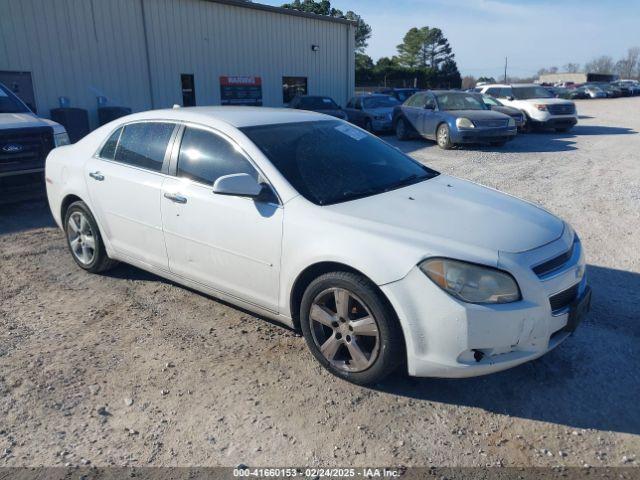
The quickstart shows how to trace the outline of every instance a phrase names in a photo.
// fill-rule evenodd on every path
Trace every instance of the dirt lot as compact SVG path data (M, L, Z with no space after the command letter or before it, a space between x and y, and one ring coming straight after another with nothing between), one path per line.
M588 255L588 273L594 292L593 311L575 335L555 351L538 360L504 373L467 380L414 379L401 375L369 390L336 379L317 366L298 334L131 267L121 266L104 276L89 275L76 268L43 202L0 208L0 466L79 465L293 465L519 466L574 465L640 465L640 157L640 98L579 102L580 125L569 134L543 133L520 136L502 149L472 148L443 152L429 142L393 143L438 170L488 185L541 204L572 223L581 236Z

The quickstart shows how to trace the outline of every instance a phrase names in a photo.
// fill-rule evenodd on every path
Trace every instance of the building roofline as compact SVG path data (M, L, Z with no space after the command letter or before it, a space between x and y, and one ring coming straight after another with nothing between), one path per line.
M311 13L301 11L293 9L279 7L242 0L202 0L205 1L238 7L264 11L274 13L300 17L349 25L355 25L355 22L350 20Z

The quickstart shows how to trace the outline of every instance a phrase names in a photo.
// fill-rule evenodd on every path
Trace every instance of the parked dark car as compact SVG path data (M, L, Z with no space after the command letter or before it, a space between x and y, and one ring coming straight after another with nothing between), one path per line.
M601 89L607 94L607 98L618 98L623 96L623 91L618 88L608 83L604 82L593 82L582 85L586 87L591 86L595 86Z
M345 109L349 121L371 132L380 132L392 129L392 116L394 107L400 104L398 100L392 96L379 94L362 94L354 97L349 101Z
M581 86L581 87L566 89L560 92L558 98L573 100L580 99L587 99L591 98L585 88Z
M506 106L497 99L489 95L483 94L478 94L479 97L484 104L492 110L502 113L511 117L514 119L516 126L519 129L523 128L525 124L525 118L524 113L517 109L517 108Z
M401 104L405 101L420 90L416 88L386 88L382 89L378 89L375 93L388 95L393 97L397 99Z
M317 96L306 95L302 96L296 96L289 104L289 108L299 109L312 111L329 115L345 120L347 120L347 115L343 109L331 98L327 96Z
M406 140L416 135L436 141L440 148L448 149L457 144L470 143L487 143L497 146L501 146L518 134L514 119L502 113L489 109L477 94L455 91L426 91L415 94L404 103L394 109L393 122L398 139Z

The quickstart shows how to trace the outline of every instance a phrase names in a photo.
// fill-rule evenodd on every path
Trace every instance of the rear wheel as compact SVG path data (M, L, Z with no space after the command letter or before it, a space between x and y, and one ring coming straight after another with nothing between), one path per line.
M113 267L117 263L108 257L96 222L87 205L83 201L78 201L71 204L65 213L64 226L68 246L74 260L79 267L92 273L99 273Z
M449 128L447 124L443 123L444 124L439 125L437 130L436 137L437 143L439 147L446 150L451 148L452 146L450 135Z
M300 314L302 332L311 351L320 364L336 376L358 384L369 384L378 382L394 371L403 359L403 343L400 328L393 312L383 299L375 286L363 276L347 272L333 272L321 276L310 284L303 297Z
M399 140L404 141L410 139L410 133L409 128L405 119L401 117L397 121L395 130L396 136Z

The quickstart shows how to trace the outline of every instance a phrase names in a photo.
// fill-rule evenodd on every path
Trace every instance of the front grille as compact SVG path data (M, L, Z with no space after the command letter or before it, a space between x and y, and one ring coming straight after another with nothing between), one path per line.
M568 103L566 104L553 104L547 105L547 109L550 114L555 115L570 115L575 114L575 105Z
M508 119L491 119L487 120L473 120L474 123L477 127L490 128L506 127L508 124Z
M553 313L559 312L571 304L577 297L579 289L579 284L575 284L575 285L561 292L549 297L550 306Z
M43 168L46 157L53 147L53 131L51 127L38 127L34 128L27 128L4 130L0 131L0 174Z
M576 244L579 240L576 236L572 245L570 249L563 253L532 268L533 272L539 277L543 277L559 269L570 260L573 255Z

